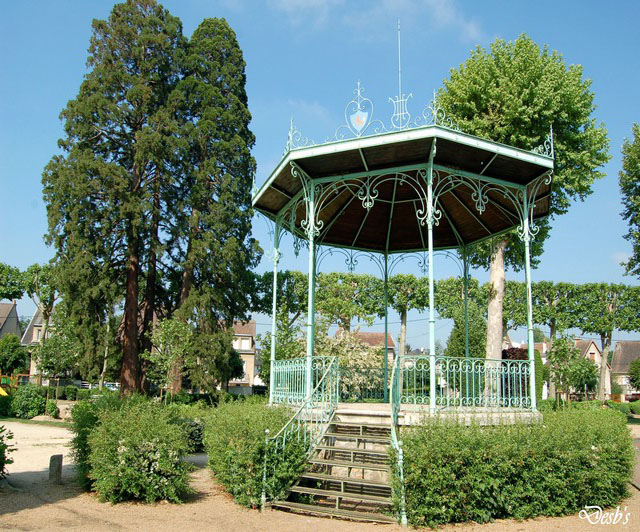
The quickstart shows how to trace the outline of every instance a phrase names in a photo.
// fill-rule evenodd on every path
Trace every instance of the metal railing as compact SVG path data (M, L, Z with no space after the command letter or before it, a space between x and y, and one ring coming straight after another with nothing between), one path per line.
M288 422L275 436L270 437L267 429L265 436L265 455L263 471L263 485L261 501L261 507L265 506L267 495L267 462L276 463L268 458L273 454L284 453L288 443L293 441L304 446L307 453L311 451L313 447L324 435L338 405L339 397L339 374L338 361L336 357L321 357L313 374L317 377L317 381L310 395L304 400ZM275 465L271 473L275 474ZM323 368L322 375L319 368Z
M414 404L433 405L437 408L453 408L470 407L493 408L532 409L532 404L530 392L531 364L530 360L496 360L476 358L464 358L441 356L418 355L402 357L399 362L402 384L402 391L399 400L401 404ZM431 389L431 359L435 362L435 387Z
M270 379L273 379L273 403L279 404L280 403L298 405L305 401L307 396L306 386L307 357L284 360L275 360L273 366L273 374ZM315 387L322 377L326 369L330 363L335 357L328 357L313 357L311 362L312 380L312 385Z
M392 483L392 487L396 492L396 485L398 493L393 493L399 502L399 506L400 522L402 526L407 526L404 478L404 460L402 442L398 437L398 419L401 406L402 388L403 381L399 362L401 357L397 356L394 362L391 375L391 388L390 392L391 402L391 444L396 456L396 463L392 464L393 468L393 473L396 477Z

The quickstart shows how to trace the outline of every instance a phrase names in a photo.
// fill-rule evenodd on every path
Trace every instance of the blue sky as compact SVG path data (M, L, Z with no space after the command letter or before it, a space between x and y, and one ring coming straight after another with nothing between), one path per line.
M256 139L257 180L260 185L279 160L286 141L290 117L307 136L322 141L344 122L344 110L359 79L374 103L377 117L388 123L392 110L387 98L397 93L397 19L402 23L403 90L413 93L409 111L418 114L453 66L458 67L477 44L486 47L496 38L510 40L525 32L541 45L560 51L568 64L581 64L595 94L597 122L605 122L610 135L612 160L603 168L608 176L595 184L590 198L573 206L568 214L556 220L539 267L533 274L533 280L584 282L594 281L638 283L637 279L625 277L619 263L627 257L631 247L625 240L617 178L621 163L620 148L634 121L640 121L640 70L638 66L640 4L632 0L612 3L606 11L596 1L529 2L430 0L174 0L161 3L182 20L187 37L205 17L225 17L236 32L247 63L247 88ZM45 246L42 237L46 229L46 214L41 193L41 173L55 151L62 129L58 116L68 100L76 95L83 77L92 18L106 18L115 2L71 0L25 2L3 2L0 11L0 217L0 260L22 268L50 259L54 252ZM428 344L426 315L409 315L408 342L415 347ZM283 267L307 270L306 254L296 259L289 250L290 240L285 239ZM457 275L457 266L444 260L436 261L436 277ZM255 233L266 250L270 246L264 221L256 220ZM446 340L451 324L437 323L437 339ZM19 305L19 314L30 315L35 306L26 299ZM322 270L345 269L337 259L323 263ZM391 314L391 332L398 337L397 316ZM522 274L507 272L507 279L522 279ZM474 274L483 282L488 275L481 270ZM375 273L361 261L362 271ZM259 325L268 321L268 317L258 316ZM621 332L617 339L631 337Z

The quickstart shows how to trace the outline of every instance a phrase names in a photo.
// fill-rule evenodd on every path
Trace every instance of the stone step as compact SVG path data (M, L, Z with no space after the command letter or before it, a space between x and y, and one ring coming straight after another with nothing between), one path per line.
M314 451L323 451L345 453L350 453L352 457L352 460L355 455L362 455L364 454L369 455L376 456L380 458L387 459L388 457L388 452L385 450L373 450L357 448L341 447L332 446L326 445L319 445L314 447Z
M325 465L335 467L342 467L373 470L382 471L389 471L389 463L357 462L349 461L345 460L329 459L312 458L307 461L309 464L320 465Z
M396 519L388 515L369 512L364 512L326 507L308 504L298 503L287 501L275 501L269 506L285 509L296 512L319 516L332 517L336 517L353 520L380 523L396 523Z
M289 490L292 492L313 495L327 498L342 499L359 502L364 502L388 505L392 503L391 497L387 497L374 495L345 492L337 490L321 489L296 485Z
M334 438L340 440L349 440L358 442L360 441L365 442L385 444L390 445L391 443L390 436L366 435L368 434L363 435L347 433L328 432L322 437L327 438Z
M369 486L375 488L390 488L389 484L385 481L375 480L360 479L352 477L336 476L323 473L311 472L305 472L300 475L300 478L302 478L330 482L340 482L362 486Z

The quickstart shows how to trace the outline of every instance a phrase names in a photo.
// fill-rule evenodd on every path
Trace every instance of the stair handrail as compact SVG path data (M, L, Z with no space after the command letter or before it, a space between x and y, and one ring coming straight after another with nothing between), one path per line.
M289 420L276 435L269 437L269 430L265 430L265 451L263 471L261 502L261 508L265 507L266 499L267 464L269 453L273 450L284 449L288 436L297 437L299 442L302 437L308 455L316 444L324 435L338 405L339 391L339 375L338 360L336 356L330 357L323 375L314 388Z
M390 393L391 399L391 444L396 454L395 472L398 476L400 488L399 498L400 502L400 522L403 527L407 526L406 506L404 480L404 475L403 471L404 467L404 462L402 442L397 436L398 418L401 405L402 385L402 373L400 367L400 363L402 358L399 354L395 359L392 367L391 382L391 389Z

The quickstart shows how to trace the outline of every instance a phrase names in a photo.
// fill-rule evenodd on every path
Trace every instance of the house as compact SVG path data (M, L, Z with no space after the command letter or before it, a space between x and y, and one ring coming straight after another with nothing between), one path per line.
M353 333L361 342L370 346L384 348L385 344L385 336L383 332L365 332L359 330ZM387 336L387 353L388 367L392 368L395 357L395 344L390 333Z
M233 347L239 354L243 362L243 366L244 372L242 377L230 380L228 384L228 392L240 395L250 395L254 393L254 387L264 385L258 376L259 370L258 356L255 339L256 335L256 323L254 319L247 322L234 322L233 329L234 336L233 341Z
M629 369L631 362L640 358L640 340L629 340L625 341L616 341L614 349L611 367L611 373L613 381L620 385L623 391L623 397L627 400L632 400L637 399L640 394L640 390L633 388L629 382Z
M603 360L602 356L602 352L596 344L594 340L574 338L575 347L579 349L581 356L590 360L595 363L599 371ZM610 363L606 362L604 389L605 397L608 398L611 393L611 368Z
M39 373L33 355L32 357L33 348L41 343L44 336L44 321L42 311L38 308L37 308L21 338L21 344L27 348L31 356L30 369L29 371L30 375L35 375ZM47 331L47 337L50 335L50 331Z
M15 300L11 303L0 303L0 338L7 334L13 334L20 338L21 332L17 310L17 304Z

